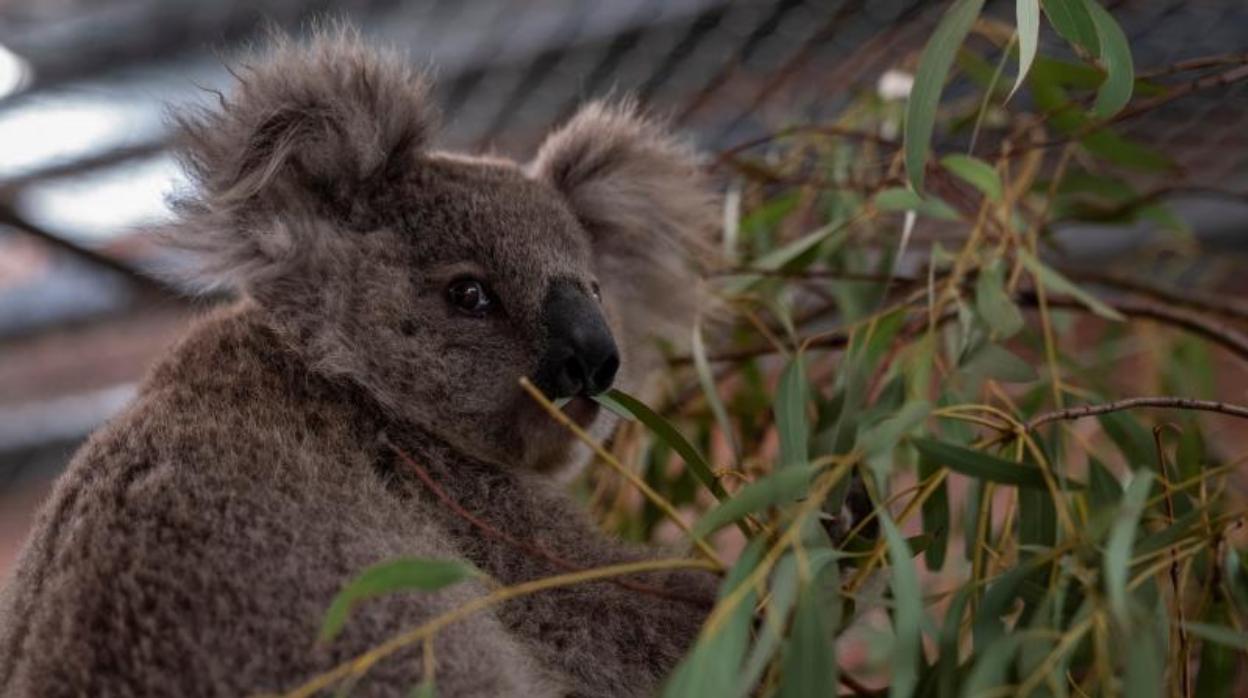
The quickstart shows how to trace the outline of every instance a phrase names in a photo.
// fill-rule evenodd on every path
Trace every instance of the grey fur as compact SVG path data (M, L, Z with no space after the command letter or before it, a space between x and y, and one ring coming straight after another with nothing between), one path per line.
M691 154L631 108L591 105L550 138L533 165L430 152L432 125L425 83L396 55L370 50L349 30L330 30L303 44L279 38L266 58L241 71L239 88L217 108L183 118L183 153L196 190L177 204L183 216L170 241L201 256L204 283L235 287L243 300L203 319L148 377L129 410L93 436L58 482L0 599L0 695L233 695L288 689L350 656L485 592L472 582L440 592L400 594L362 604L339 639L321 646L314 639L323 610L341 585L368 564L401 556L467 558L504 585L551 575L560 569L479 532L432 496L384 443L400 443L461 506L583 568L647 557L653 553L609 539L568 500L558 483L585 453L518 388L542 354L541 301L552 279L569 279L586 290L601 282L605 313L622 351L622 387L638 391L653 367L652 335L679 340L697 308L692 272L716 208ZM685 571L636 578L694 600L668 600L601 582L522 598L449 627L435 639L439 696L645 695L653 691L693 638L713 598L713 576ZM504 311L488 318L464 318L447 307L442 289L463 272L489 279ZM356 695L401 695L422 678L418 647L377 665L355 688ZM590 431L605 437L612 421L600 414Z

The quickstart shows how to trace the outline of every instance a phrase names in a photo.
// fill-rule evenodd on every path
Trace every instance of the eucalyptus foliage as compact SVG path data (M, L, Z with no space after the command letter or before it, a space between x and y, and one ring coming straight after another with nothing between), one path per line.
M1248 562L1243 547L1244 496L1231 481L1242 456L1206 438L1210 427L1240 427L1234 417L1184 410L1113 409L1080 422L1052 412L1143 395L1215 399L1218 370L1243 370L1213 333L1140 322L1139 287L1071 266L1051 240L1054 228L1069 221L1152 222L1183 250L1198 246L1188 229L1149 192L1175 175L1167 155L1121 135L1118 119L1173 87L1140 79L1123 30L1096 0L1017 0L1013 25L981 15L982 0L953 0L919 56L897 66L915 76L908 100L864 93L832 124L787 129L767 144L724 154L733 174L727 268L708 281L726 311L692 329L691 354L673 356L669 395L650 407L618 391L600 401L630 420L608 446L733 562L723 573L719 604L662 693L669 698L716 696L1235 695L1247 687ZM638 540L664 532L664 512L610 472L592 469L580 492L605 523ZM332 632L356 598L378 593L377 580L391 576L407 587L450 582L472 571L449 566L417 571L410 560L403 568L376 570L326 625ZM1123 267L1158 264L1145 249ZM1067 44L1045 56L1044 32Z

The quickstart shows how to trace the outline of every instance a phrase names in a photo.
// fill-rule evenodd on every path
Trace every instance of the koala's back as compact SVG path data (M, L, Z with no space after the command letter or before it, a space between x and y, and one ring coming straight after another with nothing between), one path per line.
M345 582L371 563L403 556L446 558L459 556L443 531L415 504L387 496L384 478L367 476L373 454L359 451L367 421L338 410L342 400L314 393L294 372L283 378L281 350L243 313L214 319L199 329L151 379L133 408L84 447L54 490L0 603L0 694L7 696L111 695L242 695L288 689L395 634L411 628L482 593L480 586L469 582L437 593L401 594L361 605L340 637L327 646L316 643L319 622L328 603ZM555 687L492 615L486 613L440 631L434 644L440 695L550 695ZM420 646L377 664L355 688L358 695L403 695L420 681Z

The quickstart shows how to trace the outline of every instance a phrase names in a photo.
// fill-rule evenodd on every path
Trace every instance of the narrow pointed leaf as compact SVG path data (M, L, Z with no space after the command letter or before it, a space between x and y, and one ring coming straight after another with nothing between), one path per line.
M910 698L918 684L921 649L922 594L911 550L887 511L880 509L878 513L889 551L892 593L895 605L894 616L894 652L889 696L893 698Z
M1048 489L1043 474L1037 466L1027 463L1012 462L981 452L927 438L916 438L911 441L921 454L931 459L935 463L967 476L1000 484L1041 489ZM1066 477L1066 487L1073 489L1083 488L1083 484Z
M982 9L983 0L957 0L944 14L921 54L913 88L908 100L904 128L904 157L909 181L914 191L922 191L925 167L933 133L936 113L944 86L958 50Z
M1248 632L1234 630L1235 628L1197 622L1188 622L1183 625L1189 632L1205 641L1214 643L1248 653Z
M1025 326L1021 312L1005 290L1004 267L998 258L982 269L976 278L976 309L997 340L1007 339L1018 333Z
M727 499L727 493L714 475L706 460L675 426L637 399L618 389L612 389L605 394L609 401L604 402L599 395L595 399L605 406L616 406L646 425L660 439L679 454L698 480L720 500Z
M905 435L923 422L931 412L932 406L925 400L914 400L905 404L896 413L873 426L862 435L861 440L863 451L870 456L881 455L889 453Z
M1086 0L1044 0L1043 7L1050 22L1060 35L1072 44L1082 47L1092 56L1100 56L1100 49L1096 27L1086 5Z
M941 158L941 165L951 173L975 187L992 200L997 200L1001 198L1003 190L1002 183L998 174L992 166L980 159L961 154L953 154Z
M1100 56L1106 70L1106 79L1099 89L1092 111L1093 116L1099 119L1106 119L1118 113L1130 100L1134 84L1134 70L1130 47L1121 28L1109 12L1099 5L1096 0L1086 0L1087 10L1095 26L1100 46Z
M781 377L774 408L777 428L780 436L780 467L784 467L805 464L808 460L809 425L806 412L807 398L807 387L803 357L799 352L791 361Z
M715 628L704 627L695 644L672 675L662 693L663 698L701 698L705 696L728 696L734 693L741 663L748 645L756 594L751 591L732 611L724 622ZM719 598L721 602L742 584L759 563L766 540L760 536L747 547L721 584Z
M837 669L824 608L815 583L803 587L799 593L792 627L781 665L783 681L779 693L780 698L803 698L809 696L832 696L837 694Z
M805 464L776 471L744 487L710 511L699 520L694 529L694 537L703 537L750 514L772 506L793 501L805 493L810 480L816 469Z
M1127 585L1131 557L1140 517L1153 481L1152 473L1146 470L1139 470L1127 488L1107 541L1104 556L1104 569L1106 590L1113 613L1123 627L1129 627Z
M1009 94L1011 98L1024 81L1036 56L1038 46L1040 23L1040 15L1039 0L1016 0L1016 30L1018 35L1019 49L1019 66L1016 80Z
M1054 292L1071 296L1085 305L1094 313L1107 319L1121 322L1127 320L1120 312L1112 308L1079 287L1056 271L1046 265L1026 251L1020 251L1019 255L1023 264L1036 278L1038 282L1043 283L1046 288Z
M454 560L403 558L376 564L368 568L345 586L334 598L324 616L320 636L325 641L332 639L344 626L353 607L361 601L397 591L416 590L433 591L475 577L483 576L481 572L465 562Z

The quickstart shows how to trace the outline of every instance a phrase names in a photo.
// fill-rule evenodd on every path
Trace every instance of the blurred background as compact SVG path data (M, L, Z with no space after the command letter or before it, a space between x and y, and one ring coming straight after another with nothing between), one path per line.
M906 90L906 76L946 3L905 0L408 0L0 0L0 571L6 568L49 485L87 434L127 403L147 367L213 299L193 297L159 272L170 261L151 243L151 230L169 219L165 198L184 181L168 150L167 109L212 99L212 90L228 91L232 79L221 62L275 25L299 33L317 16L346 17L372 38L408 49L414 62L433 67L444 120L439 146L527 158L542 135L588 97L629 92L674 123L709 153L723 152L793 125L830 122L855 95ZM1238 303L1248 288L1248 98L1248 82L1192 92L1122 124L1122 132L1170 155L1178 166L1172 184L1160 192L1200 247L1170 279L1215 277L1228 302ZM1141 72L1211 55L1248 51L1248 4L1240 0L1110 0L1104 3L1125 28ZM1059 232L1071 256L1094 269L1156 236L1157 221L1125 225L1071 225ZM1012 23L1014 2L989 2L989 11Z

